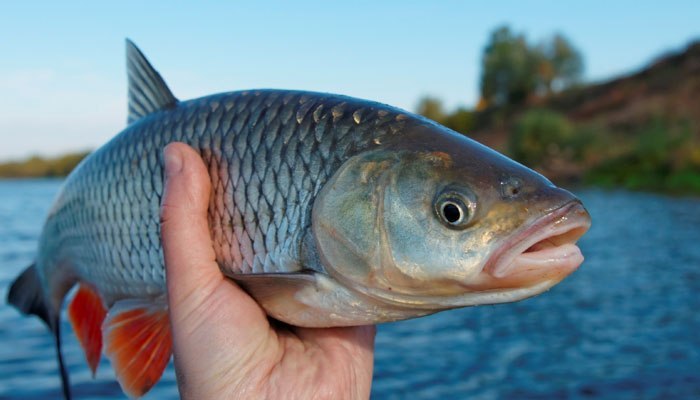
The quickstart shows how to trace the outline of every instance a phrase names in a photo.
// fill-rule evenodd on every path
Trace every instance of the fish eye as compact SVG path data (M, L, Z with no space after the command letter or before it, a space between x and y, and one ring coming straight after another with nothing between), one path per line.
M445 202L442 206L442 215L445 220L449 223L454 224L458 223L463 217L463 208L458 204L451 202Z
M467 227L473 218L475 209L475 202L459 192L448 191L439 195L435 202L435 211L439 220L448 227L454 229L461 229Z

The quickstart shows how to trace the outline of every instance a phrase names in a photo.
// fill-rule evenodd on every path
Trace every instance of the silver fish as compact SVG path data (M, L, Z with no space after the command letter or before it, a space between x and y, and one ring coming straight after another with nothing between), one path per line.
M65 295L78 283L80 288L69 306L69 315L94 372L103 343L125 391L134 397L144 393L157 381L170 356L163 257L160 240L159 206L163 192L162 150L169 142L182 141L197 149L208 166L213 188L208 218L220 270L247 290L272 317L297 326L322 327L370 324L416 317L451 308L521 300L549 289L577 268L584 259L575 243L588 229L591 219L579 200L535 172L428 119L383 104L337 95L285 90L256 90L218 94L179 102L133 42L126 41L129 84L129 126L84 160L67 178L54 203L42 231L36 262L13 283L8 300L24 313L38 315L46 322L60 344L58 320ZM124 326L138 322L165 331L148 337L164 343L152 380L143 380L129 375L127 366L140 364L134 349L118 350ZM58 349L66 397L69 384Z

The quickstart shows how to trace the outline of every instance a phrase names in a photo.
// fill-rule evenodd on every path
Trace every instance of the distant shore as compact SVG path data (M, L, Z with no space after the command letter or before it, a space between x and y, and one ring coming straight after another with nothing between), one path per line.
M23 160L6 162L0 163L0 178L43 178L66 177L90 152L88 151L81 151L67 154L55 157L49 157L33 156Z

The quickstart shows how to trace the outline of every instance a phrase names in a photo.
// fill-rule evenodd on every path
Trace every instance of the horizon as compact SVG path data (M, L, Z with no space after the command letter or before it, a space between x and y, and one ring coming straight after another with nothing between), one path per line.
M221 92L260 88L298 89L337 93L383 102L412 111L422 96L439 97L449 110L459 106L473 107L478 100L481 53L491 31L504 24L534 43L556 32L564 34L584 56L584 83L599 82L635 72L670 51L679 51L700 37L700 27L692 16L700 15L700 3L677 1L660 5L642 5L629 1L611 4L598 1L581 5L547 5L542 1L522 5L514 1L501 1L483 8L451 1L438 4L369 3L329 4L306 1L300 3L206 4L190 7L186 3L140 4L128 1L116 6L82 2L63 5L45 2L41 6L13 3L3 5L1 31L6 38L21 37L0 45L5 59L0 69L0 136L4 144L0 150L0 161L20 160L33 155L47 157L99 147L126 126L127 98L124 39L128 37L138 45L180 100Z

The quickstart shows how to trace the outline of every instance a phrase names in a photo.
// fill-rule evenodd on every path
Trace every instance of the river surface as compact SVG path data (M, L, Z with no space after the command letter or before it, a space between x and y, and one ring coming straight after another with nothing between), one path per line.
M382 325L378 329L372 398L381 399L700 399L700 199L671 197L662 195L586 189L577 191L592 215L593 227L580 243L586 260L580 270L544 295L517 303L454 310L419 319ZM56 180L31 180L23 181L0 181L0 388L0 398L39 399L60 397L60 384L51 336L37 318L24 318L4 303L9 284L33 259L42 222L61 183ZM80 349L64 317L63 334L64 352L72 380L75 399L120 399L124 397L105 358L93 380ZM178 398L172 365L146 398L157 399Z

